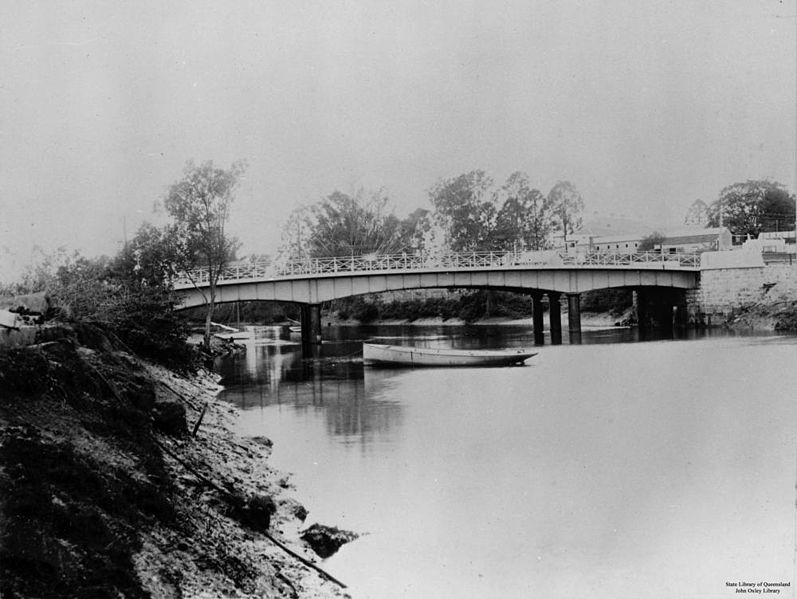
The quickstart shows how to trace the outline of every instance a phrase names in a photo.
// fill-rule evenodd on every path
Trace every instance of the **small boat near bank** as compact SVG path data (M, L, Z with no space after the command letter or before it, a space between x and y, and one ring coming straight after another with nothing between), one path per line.
M252 340L255 336L254 328L250 327L243 329L233 327L219 323L211 322L211 325L216 328L221 329L221 331L213 333L214 337L227 341L235 341Z
M367 343L363 343L363 361L366 366L399 367L447 367L468 366L473 367L518 365L537 353L522 349L493 349L489 350L438 348L424 348Z
M254 339L255 335L254 331L246 331L229 332L223 333L218 333L214 334L215 337L221 339L225 341L239 341L250 340Z

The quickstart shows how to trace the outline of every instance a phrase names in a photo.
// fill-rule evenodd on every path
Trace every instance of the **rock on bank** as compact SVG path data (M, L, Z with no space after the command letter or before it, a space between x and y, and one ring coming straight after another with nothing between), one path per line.
M0 352L0 597L314 597L321 598L345 596L341 588L284 551L267 534L309 561L313 553L298 540L299 517L296 502L283 497L279 481L285 477L268 468L269 444L235 437L229 428L236 409L214 398L218 388L211 374L181 376L139 360L111 337L85 327L51 342ZM205 410L195 438L190 433Z

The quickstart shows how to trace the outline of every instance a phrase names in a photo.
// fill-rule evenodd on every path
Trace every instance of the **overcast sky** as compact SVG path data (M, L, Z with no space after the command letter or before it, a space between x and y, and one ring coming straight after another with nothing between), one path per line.
M49 249L63 245L91 256L118 250L125 222L130 236L143 219L153 220L152 205L181 174L186 159L213 160L225 167L242 158L250 165L237 197L230 230L242 239L245 253L274 251L279 241L279 227L295 205L314 202L335 190L385 187L401 216L428 203L427 190L438 180L481 167L499 181L522 169L545 194L558 179L571 180L583 194L587 213L636 215L654 223L678 223L693 199L714 200L722 186L749 178L775 178L795 191L796 31L795 0L663 1L396 1L168 2L5 2L0 10L0 277L29 261L33 243Z

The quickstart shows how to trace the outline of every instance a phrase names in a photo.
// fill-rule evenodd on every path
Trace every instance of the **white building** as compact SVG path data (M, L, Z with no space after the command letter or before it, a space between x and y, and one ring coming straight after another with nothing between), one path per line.
M709 251L719 251L731 249L732 245L732 236L729 230L724 227L708 228L689 227L659 231L663 239L652 249L666 253L696 252ZM594 236L580 232L571 236L568 240L568 252L584 253L589 252L618 253L622 254L639 252L640 243L655 233L648 230L611 235Z

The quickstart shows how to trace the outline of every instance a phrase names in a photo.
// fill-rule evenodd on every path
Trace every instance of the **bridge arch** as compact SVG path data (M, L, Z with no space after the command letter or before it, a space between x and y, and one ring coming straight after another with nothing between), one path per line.
M277 301L304 304L313 304L360 295L404 290L469 288L474 289L490 289L522 293L551 292L572 295L599 289L649 287L689 289L697 285L697 273L692 271L664 269L536 268L516 269L448 271L369 273L349 273L281 278L242 280L221 280L217 287L217 303L244 301ZM177 290L182 300L181 309L205 305L204 297L197 288L185 286Z
M548 294L550 309L549 313L552 342L561 342L560 297L567 295L569 328L572 341L580 342L580 294L587 291L616 288L651 288L684 290L697 287L698 269L694 257L673 259L662 255L581 257L581 261L568 264L560 257L556 264L524 263L514 255L450 255L432 264L425 260L389 257L339 259L335 258L294 263L282 271L258 269L256 265L243 273L240 268L226 272L216 288L216 303L247 301L275 301L301 304L302 315L302 342L307 345L321 342L320 306L322 302L361 295L406 290L441 289L490 289L529 294L532 299L535 341L542 343L542 296ZM196 285L184 281L177 289L183 300L182 309L205 304L204 295ZM195 272L192 281L202 280Z

